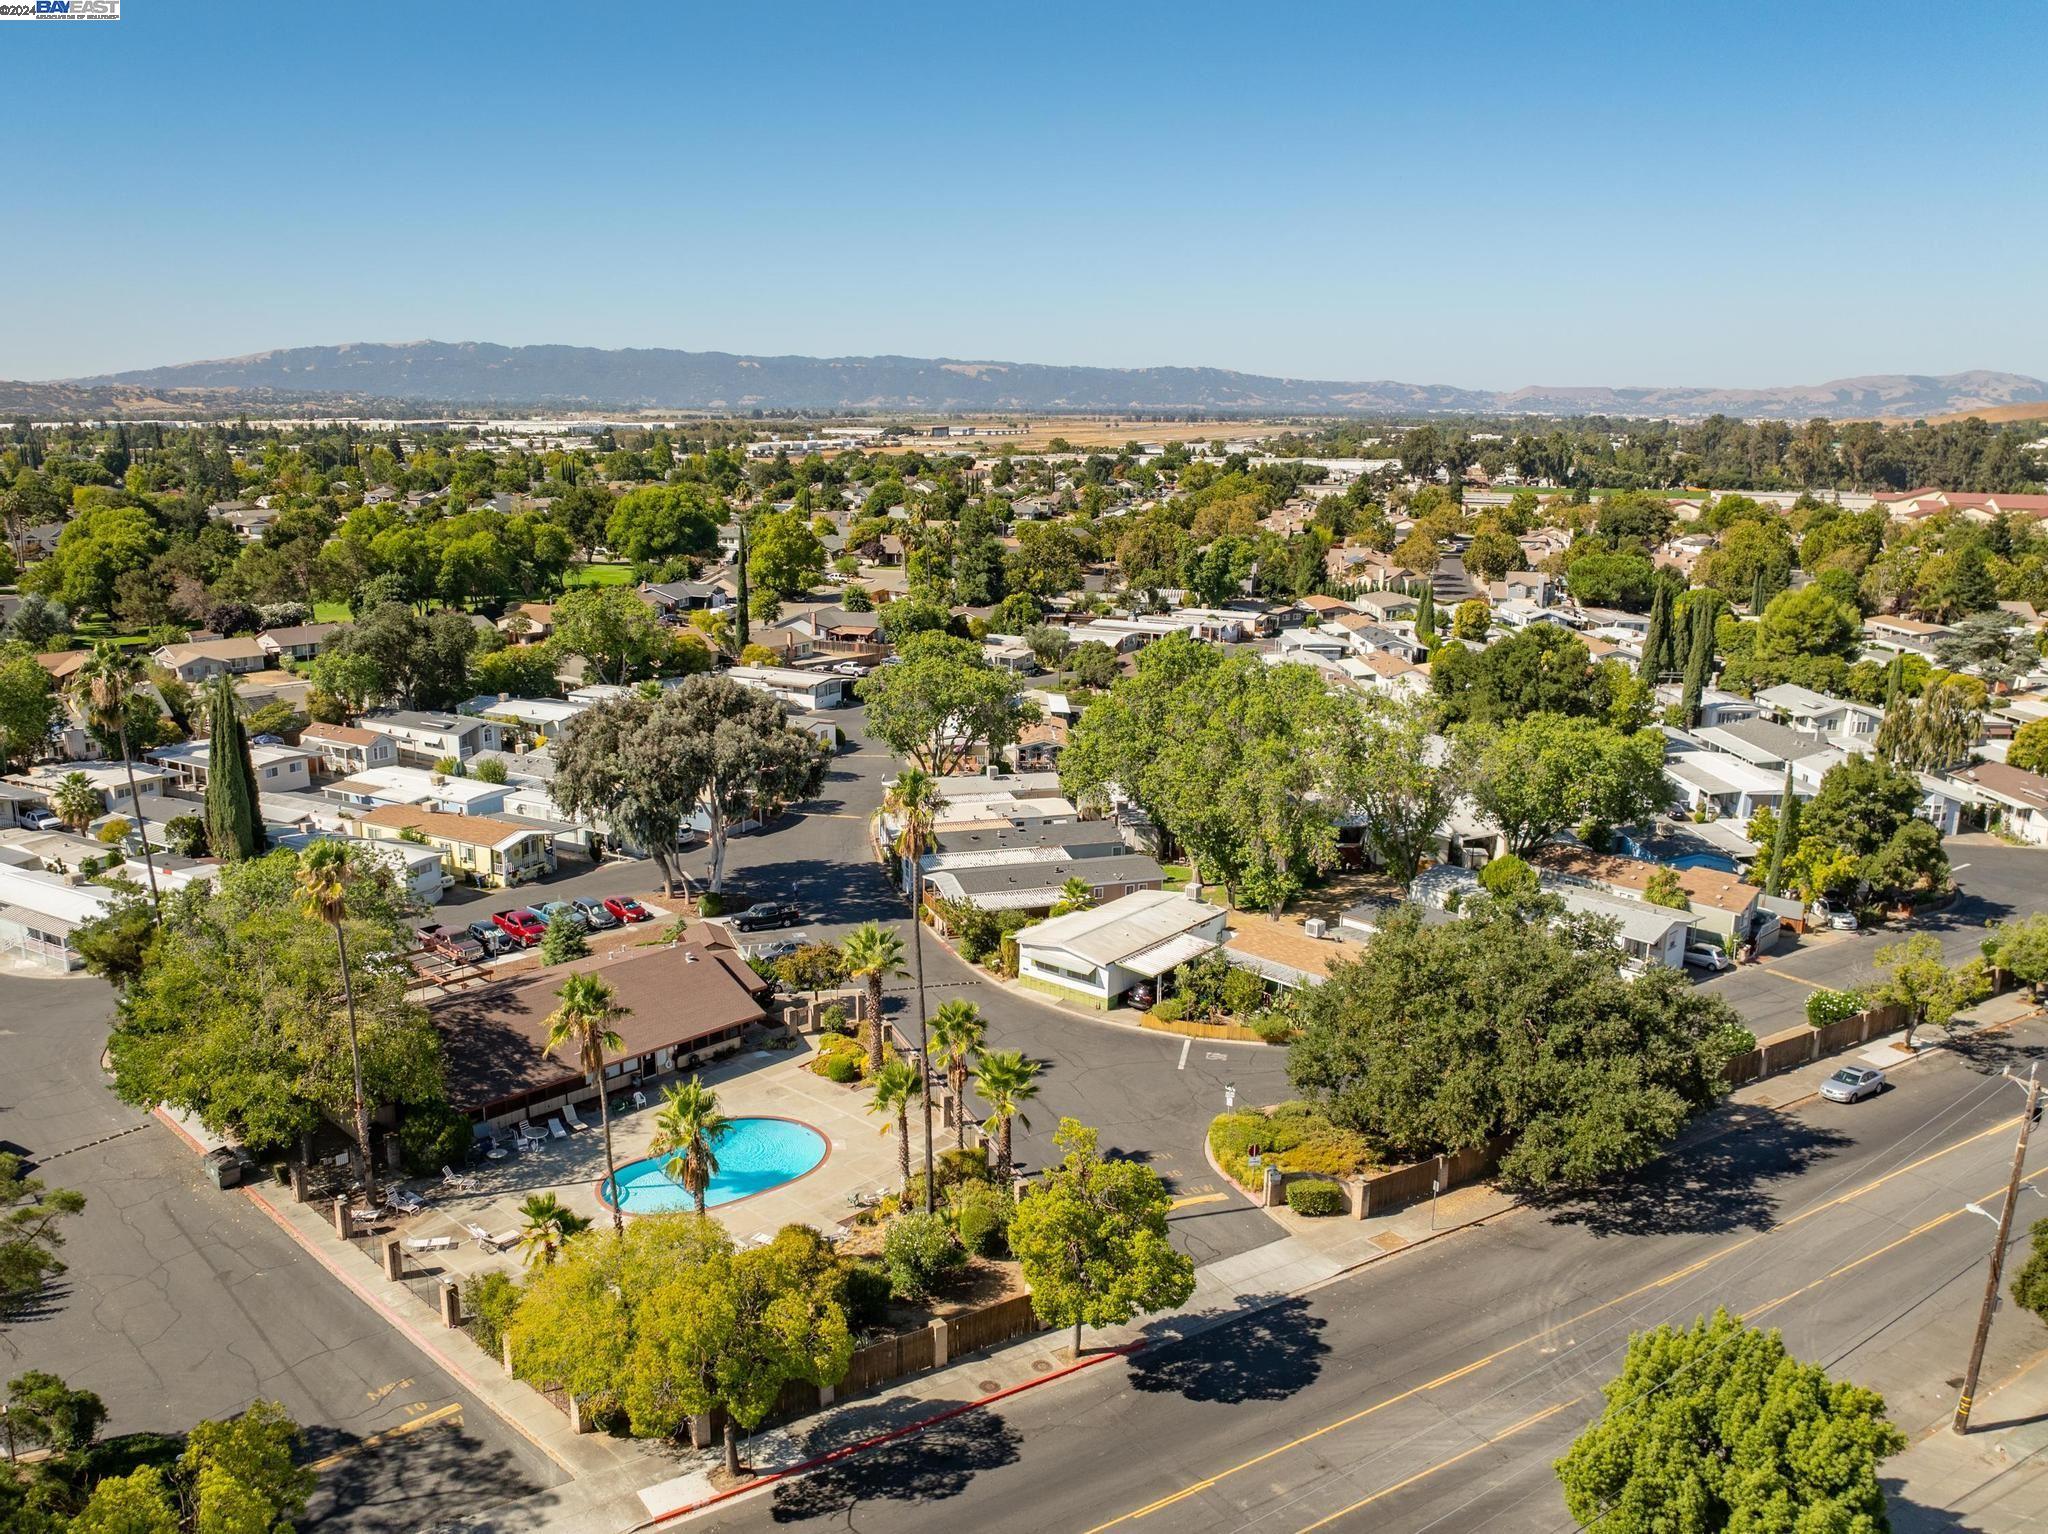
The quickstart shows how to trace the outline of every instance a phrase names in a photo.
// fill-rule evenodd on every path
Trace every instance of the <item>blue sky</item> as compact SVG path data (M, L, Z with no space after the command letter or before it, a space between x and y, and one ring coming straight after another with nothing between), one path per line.
M127 0L118 24L0 26L0 121L15 152L0 201L14 283L0 337L0 378L71 376L303 344L425 338L832 354L880 352L1109 365L1213 365L1297 376L1469 384L1780 384L1866 372L2000 368L2048 376L2042 55L2048 10L2030 5L1344 5L728 6Z

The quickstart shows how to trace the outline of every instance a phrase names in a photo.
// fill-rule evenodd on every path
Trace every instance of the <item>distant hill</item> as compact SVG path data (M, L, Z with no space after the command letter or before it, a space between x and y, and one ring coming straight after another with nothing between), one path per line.
M744 356L724 353L422 341L306 347L39 385L0 385L0 400L26 402L23 391L50 389L77 399L239 397L273 402L322 397L501 407L838 410L1080 412L1200 410L1239 414L1475 414L1808 417L1930 418L2048 399L2048 382L2024 375L1977 371L1942 376L1876 375L1805 386L1756 389L1538 386L1503 392L1391 381L1352 382L1272 377L1201 367L1120 369L891 356L826 358Z

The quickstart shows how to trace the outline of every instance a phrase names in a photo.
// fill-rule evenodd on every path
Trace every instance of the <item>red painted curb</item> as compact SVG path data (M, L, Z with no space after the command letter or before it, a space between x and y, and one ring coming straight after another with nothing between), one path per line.
M1087 1368L1135 1353L1136 1348L1109 1348L1099 1354L900 1427L754 1479L636 1524L626 1534L654 1528L738 1497L922 1431L1036 1387L1057 1381Z

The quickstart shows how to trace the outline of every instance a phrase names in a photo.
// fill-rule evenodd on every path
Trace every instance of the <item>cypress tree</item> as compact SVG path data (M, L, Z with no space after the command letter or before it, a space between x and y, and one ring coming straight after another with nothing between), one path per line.
M1663 670L1664 653L1668 647L1672 613L1672 596L1668 584L1660 579L1653 583L1653 598L1645 637L1640 674L1642 679L1654 686Z
M1718 600L1711 592L1703 591L1697 594L1689 609L1690 647L1686 661L1681 707L1683 727L1689 729L1696 723L1702 695L1711 673L1715 649L1715 627L1718 616Z
M1788 761L1784 775L1780 806L1776 819L1774 835L1769 853L1763 887L1765 894L1776 896L1781 890L1785 863L1796 845L1800 805L1794 794L1792 768Z
M247 734L239 712L231 678L223 673L209 685L209 758L205 805L208 840L213 855L227 862L255 857L263 850L255 782Z
M1885 672L1885 691L1883 705L1887 715L1898 705L1902 697L1905 671L1905 658L1903 652L1894 655Z
M1433 648L1436 629L1436 617L1433 587L1425 582L1422 588L1415 625L1418 641L1427 648Z
M1751 616L1761 616L1768 599L1767 595L1765 571L1761 566L1755 573L1751 602Z

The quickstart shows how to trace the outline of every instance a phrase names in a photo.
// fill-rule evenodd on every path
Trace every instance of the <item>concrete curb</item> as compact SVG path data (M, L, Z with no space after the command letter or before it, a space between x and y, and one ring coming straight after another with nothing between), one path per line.
M1095 1355L971 1401L964 1402L930 1416L866 1438L754 1479L633 1525L623 1534L630 1534L664 1525L870 1450L920 1432L1040 1386L1055 1382L1101 1363L1140 1351L1138 1347L1109 1348Z

